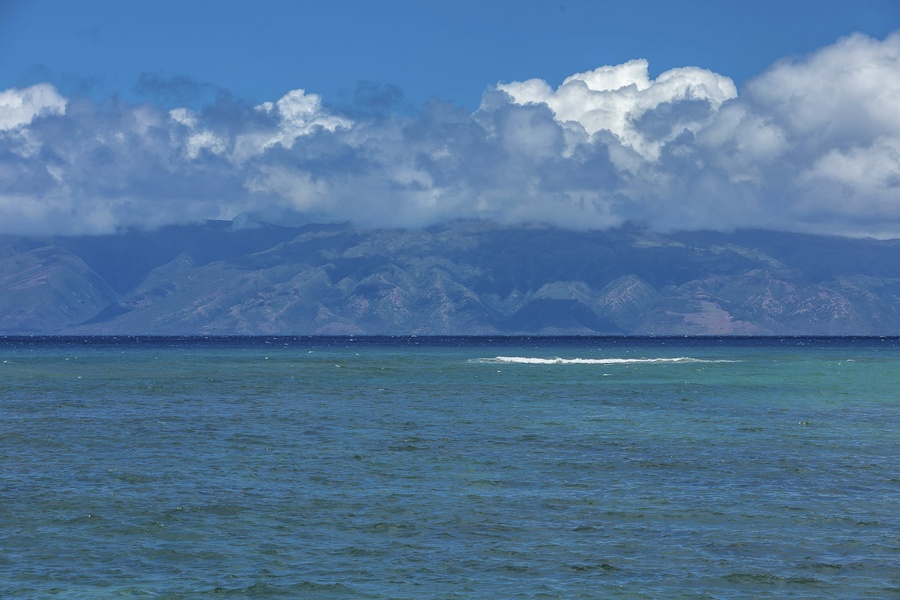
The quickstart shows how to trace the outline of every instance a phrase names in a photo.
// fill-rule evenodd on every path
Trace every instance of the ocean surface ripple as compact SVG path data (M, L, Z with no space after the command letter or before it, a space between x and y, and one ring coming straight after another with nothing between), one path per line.
M0 598L373 598L900 598L900 534L896 523L900 496L900 343L897 339L348 338L0 338Z

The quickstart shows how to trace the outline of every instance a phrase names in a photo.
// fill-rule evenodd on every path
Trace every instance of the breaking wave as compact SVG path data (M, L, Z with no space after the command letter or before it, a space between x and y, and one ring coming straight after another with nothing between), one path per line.
M688 357L660 358L557 358L520 357L516 356L498 356L493 358L484 358L474 359L474 362L497 364L526 364L549 365L572 364L606 365L625 364L649 364L672 363L678 364L689 363L723 363L736 361L720 359L703 359Z

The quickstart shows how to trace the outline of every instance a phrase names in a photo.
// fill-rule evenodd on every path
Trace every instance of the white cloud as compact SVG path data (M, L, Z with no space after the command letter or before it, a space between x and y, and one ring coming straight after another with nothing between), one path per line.
M248 154L257 154L274 145L290 148L299 137L310 134L318 128L328 131L333 131L338 128L349 128L352 124L351 120L330 114L322 109L321 98L315 94L308 94L302 89L297 89L288 92L275 103L266 102L256 107L257 111L274 116L277 120L276 129L265 132L256 132L238 139L237 144L241 149L239 158L246 158Z
M780 62L748 84L743 103L772 140L779 159L776 165L767 166L759 159L760 179L770 187L768 197L774 198L781 204L771 210L781 212L792 228L900 237L900 84L900 31L880 41L857 33L801 59ZM753 139L737 131L735 139L742 141ZM783 195L772 192L776 185L787 191Z
M24 89L14 88L0 92L0 131L13 129L30 124L35 117L65 113L66 101L51 84L42 83Z
M354 124L351 120L330 113L323 108L319 95L306 93L302 88L288 92L276 102L265 102L255 107L255 113L266 116L262 123L254 122L253 116L248 116L246 125L237 124L237 131L229 130L224 135L203 126L200 115L186 108L177 108L169 111L170 119L187 129L188 134L182 141L186 158L195 159L205 150L240 164L257 156L276 145L289 150L299 138L321 130L332 132L339 128L349 128Z
M806 193L799 195L795 212L800 209L811 214L827 214L834 219L856 220L861 217L877 220L885 220L889 224L900 223L900 137L882 136L870 144L843 149L834 148L819 158L798 177L798 183L805 188Z
M697 139L710 165L723 169L734 182L758 182L766 170L787 151L786 133L767 116L752 111L746 105L739 103L730 103L719 111L708 126L697 132Z
M784 125L792 135L820 144L865 143L884 133L900 134L900 112L897 108L900 101L900 32L896 32L882 41L858 34L847 37L802 59L779 62L748 84L746 92L747 100Z
M185 127L188 134L181 140L185 157L191 160L197 159L202 151L208 151L216 155L224 155L228 149L228 141L209 129L204 129L199 126L199 117L192 111L185 108L177 108L169 111L169 116L174 122Z
M900 237L900 32L880 41L856 34L802 58L779 62L747 84L739 97L729 78L695 67L670 70L651 80L647 61L637 60L570 76L556 88L541 80L503 83L489 89L476 113L434 101L413 116L359 116L354 120L329 110L318 96L299 89L256 107L222 101L201 110L161 110L151 106L64 98L49 84L0 92L0 231L16 233L94 233L248 214L267 219L350 221L379 226L419 226L456 218L489 218L505 223L543 221L569 227L605 227L636 219L660 228L772 227L819 232Z
M649 160L657 159L661 146L686 130L695 132L708 123L709 116L725 102L738 94L731 79L706 70L692 67L675 69L664 72L655 80L650 80L647 60L639 59L616 66L604 66L591 71L570 76L555 90L542 80L498 84L497 89L507 93L517 104L546 104L561 123L577 123L590 135L603 131L611 132L624 144ZM643 115L665 104L679 103L683 101L706 101L710 109L698 118L676 123L661 138L651 139L639 130L638 122Z

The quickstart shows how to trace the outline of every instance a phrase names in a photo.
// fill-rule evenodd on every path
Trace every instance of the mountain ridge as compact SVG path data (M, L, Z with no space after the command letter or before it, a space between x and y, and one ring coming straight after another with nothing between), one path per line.
M761 230L656 233L635 226L599 231L575 231L546 226L509 227L481 221L466 221L415 230L359 229L348 224L287 227L265 224L239 228L228 222L211 222L102 236L38 238L7 236L0 238L0 334L112 335L271 334L546 335L898 335L900 326L900 241L832 237Z

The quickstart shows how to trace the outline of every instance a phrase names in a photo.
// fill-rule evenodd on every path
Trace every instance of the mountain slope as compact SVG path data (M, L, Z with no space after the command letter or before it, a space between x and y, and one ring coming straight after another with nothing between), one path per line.
M601 231L570 231L547 227L508 228L482 222L465 222L422 230L364 230L338 225L291 228L264 225L241 229L224 222L107 236L49 239L4 238L0 244L0 333L114 334L515 334L768 335L900 335L900 242L861 240L762 231L654 233L635 228Z
M115 301L117 296L111 288L77 256L56 245L37 245L22 241L5 240L5 244L0 241L0 330L18 333L43 333L55 331L72 324L81 322L92 317Z

